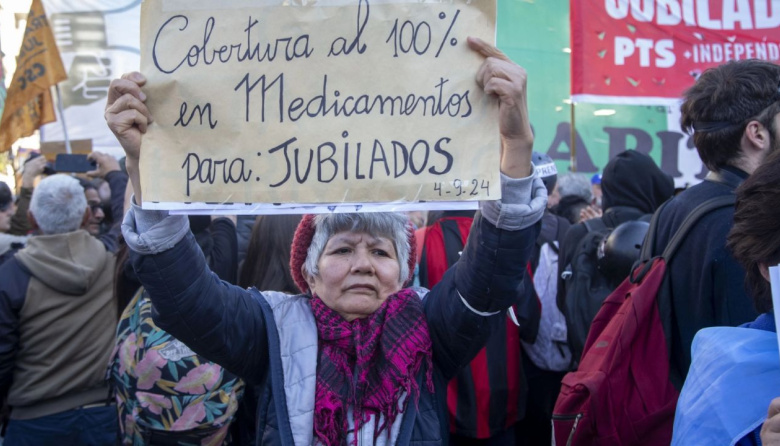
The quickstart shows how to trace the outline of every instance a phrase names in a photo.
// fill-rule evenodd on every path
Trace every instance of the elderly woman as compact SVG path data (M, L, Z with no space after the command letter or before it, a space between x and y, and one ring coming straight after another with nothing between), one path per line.
M461 259L432 291L403 289L415 265L413 231L406 218L398 214L340 214L303 217L292 246L291 271L304 295L293 296L271 291L244 290L219 281L209 270L187 227L187 218L158 211L144 211L134 205L125 218L122 231L133 252L133 265L153 300L158 325L203 355L258 386L257 444L291 445L396 444L446 444L448 432L445 397L447 381L481 349L493 328L505 322L505 310L518 299L527 262L546 203L546 190L536 177L530 161L533 139L527 113L525 72L495 48L477 39L469 39L469 46L486 57L476 80L487 93L498 96L500 109L502 200L481 203L482 217L477 220ZM128 168L136 193L135 202L140 202L138 164L141 138L151 120L141 89L145 79L137 72L112 82L106 112L107 122L126 151Z

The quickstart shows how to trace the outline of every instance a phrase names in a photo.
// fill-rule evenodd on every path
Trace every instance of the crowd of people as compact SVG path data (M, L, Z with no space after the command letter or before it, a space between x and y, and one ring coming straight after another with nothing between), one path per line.
M533 151L525 71L492 45L470 38L468 46L484 58L476 83L498 102L502 200L480 202L477 212L373 213L269 216L186 216L141 208L140 143L153 118L145 104L144 75L132 72L111 83L104 117L125 152L124 163L98 151L89 155L97 167L83 178L48 172L45 157L32 157L24 163L18 192L0 182L0 394L2 445L354 445L358 444L545 445L554 441L551 426L562 383L589 352L588 334L604 300L626 281L643 253L658 257L673 242L680 246L667 268L665 287L670 303L662 314L669 361L669 382L681 394L666 437L675 444L780 444L780 365L768 271L780 258L780 65L754 60L731 62L704 72L684 95L682 122L710 174L699 184L680 192L649 155L630 150L616 155L598 175L560 174L550 156ZM735 203L703 215L680 243L673 236L701 203L722 196L736 197ZM576 419L568 440L576 445Z

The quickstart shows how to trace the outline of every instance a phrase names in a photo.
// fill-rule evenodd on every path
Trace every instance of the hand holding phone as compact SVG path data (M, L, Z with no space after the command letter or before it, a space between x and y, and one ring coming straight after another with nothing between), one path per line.
M37 152L32 152L24 163L24 172L27 172L28 168L36 172L30 173L34 176L40 175L41 173L48 176L53 175L57 173L53 167L53 163L46 161L44 156ZM43 170L39 172L39 162L44 164Z
M88 176L93 177L105 178L108 173L114 171L120 171L120 166L118 161L115 157L105 153L97 151L93 151L88 157L95 167L86 173Z

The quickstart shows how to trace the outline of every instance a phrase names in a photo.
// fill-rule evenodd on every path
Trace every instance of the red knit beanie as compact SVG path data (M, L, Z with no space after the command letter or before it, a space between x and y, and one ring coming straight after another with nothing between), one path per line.
M294 280L299 289L304 293L309 292L309 287L303 275L301 266L306 262L308 250L312 242L316 228L314 222L315 214L306 214L302 218L296 230L291 247L290 264L291 273ZM409 270L409 276L405 282L411 281L413 277L416 264L416 240L414 228L409 220L406 229L410 248L408 264Z

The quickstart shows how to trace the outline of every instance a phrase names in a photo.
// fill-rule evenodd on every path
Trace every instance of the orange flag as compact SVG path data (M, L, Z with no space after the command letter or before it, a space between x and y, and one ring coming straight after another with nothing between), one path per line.
M0 153L10 150L11 146L17 139L30 135L42 125L56 120L51 94L50 87L67 78L66 73L41 1L33 0L28 17L22 45L17 61L17 67L11 84L8 90L5 104L0 122Z

